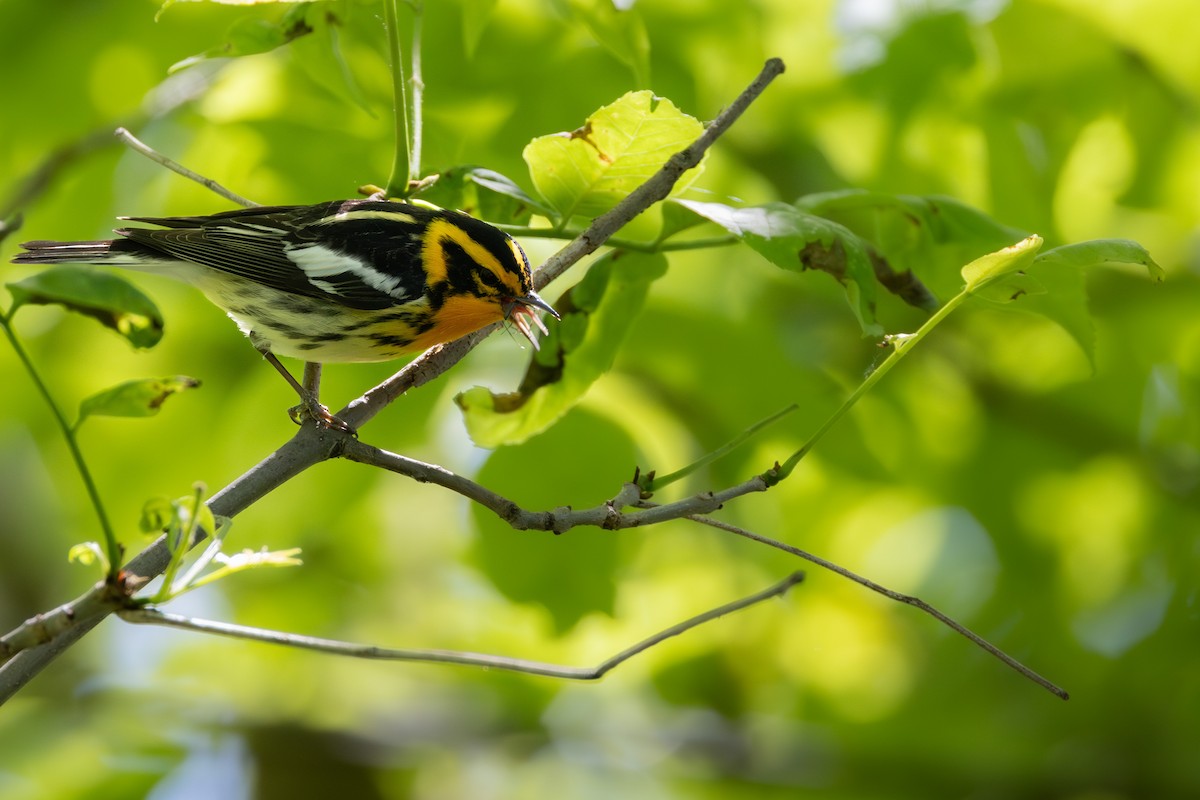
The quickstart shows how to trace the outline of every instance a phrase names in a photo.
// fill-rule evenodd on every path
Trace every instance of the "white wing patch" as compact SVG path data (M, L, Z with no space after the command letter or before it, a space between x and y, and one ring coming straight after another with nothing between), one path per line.
M328 282L320 279L347 274L352 275L368 287L401 300L405 299L404 293L400 288L400 279L377 270L356 257L337 252L322 245L313 243L296 246L285 245L285 255L301 269L310 282L322 290L334 294L341 294Z

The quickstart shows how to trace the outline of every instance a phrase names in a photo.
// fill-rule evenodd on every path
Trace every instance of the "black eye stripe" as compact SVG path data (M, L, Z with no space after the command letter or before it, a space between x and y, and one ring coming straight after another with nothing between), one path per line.
M504 288L498 277L490 270L484 269L476 271L476 276L481 283L498 291L503 291Z

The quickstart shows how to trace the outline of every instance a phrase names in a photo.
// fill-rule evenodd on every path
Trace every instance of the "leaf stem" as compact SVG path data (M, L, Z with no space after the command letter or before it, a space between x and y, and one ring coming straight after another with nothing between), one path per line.
M720 447L706 454L696 461L674 472L667 475L656 477L647 482L646 491L656 491L691 474L700 468L719 459L740 446L759 431L798 409L798 404L794 403L787 407L752 425Z
M394 155L392 170L385 189L386 197L408 197L410 176L416 171L414 148L414 131L410 130L408 96L400 37L398 5L402 0L385 0L384 5L393 91Z
M410 118L411 126L411 140L408 176L410 181L415 183L422 178L421 171L423 131L423 92L424 88L422 66L423 4L422 0L408 0L414 14L413 25L411 78L412 102Z
M776 473L778 481L786 478L800 461L805 457L834 425L919 342L970 296L970 292L965 289L952 298L928 319L914 334L892 338L893 351L888 358L866 377L835 412L826 420L801 448L791 455L782 465Z
M96 514L102 532L109 563L107 578L115 578L120 568L122 558L121 547L117 540L98 490L77 440L75 430L68 422L17 336L12 324L13 310L6 314L0 314L0 323L14 351L49 408L62 433Z

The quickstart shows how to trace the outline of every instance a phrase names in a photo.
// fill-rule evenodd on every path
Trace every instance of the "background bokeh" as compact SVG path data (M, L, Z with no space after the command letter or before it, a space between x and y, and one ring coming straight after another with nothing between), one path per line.
M1099 269L1087 279L1096 335L1094 363L1063 330L1036 316L973 307L956 314L859 405L783 485L724 508L722 518L820 554L899 591L917 594L1070 690L1063 704L924 615L819 570L787 597L673 639L593 685L458 668L351 661L108 621L0 710L0 796L7 798L541 797L1132 798L1200 796L1199 508L1200 267L1200 16L1193 0L1094 3L1083 0L638 0L617 37L599 0L463 0L425 3L426 166L486 165L531 188L520 152L532 137L575 127L629 89L650 88L700 119L710 119L775 55L789 68L713 151L693 198L760 203L845 187L952 196L1056 244L1108 236L1139 240L1169 273L1162 285L1133 270ZM158 3L10 0L0 7L0 200L52 158L18 239L105 237L117 215L206 214L226 202L110 142L107 132L123 121L156 149L262 203L304 203L354 195L359 185L386 181L393 146L381 8L352 0L327 7L338 21L271 53L200 64L164 80L170 65L220 45L238 20L279 18L278 8ZM637 531L512 532L442 490L337 461L310 470L236 518L234 547L304 548L303 568L248 573L181 599L172 611L392 646L468 649L575 664L592 664L668 624L769 584L804 564L746 541L684 523ZM370 442L471 476L529 508L594 505L613 495L636 467L673 471L793 401L800 410L664 497L737 483L796 450L880 357L827 275L783 273L744 247L674 254L614 366L574 412L527 444L490 453L471 446L451 398L473 384L512 389L529 355L511 335L496 335L440 381L401 399L363 433ZM218 311L185 286L137 275L168 317L164 343L141 353L79 316L27 308L17 326L63 405L130 377L188 374L205 382L150 420L92 419L81 438L128 549L143 546L135 525L146 498L226 485L291 435L289 391ZM9 348L0 346L0 629L80 594L96 575L65 560L69 546L98 534L61 439ZM328 367L324 397L337 406L395 370L389 364ZM920 313L887 299L879 315L891 333L916 329ZM557 244L526 241L536 262Z

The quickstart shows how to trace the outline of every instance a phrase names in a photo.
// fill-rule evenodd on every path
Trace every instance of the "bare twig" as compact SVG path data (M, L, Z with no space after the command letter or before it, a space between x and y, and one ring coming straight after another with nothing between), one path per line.
M260 205L235 193L213 180L195 172L153 149L139 140L124 127L118 127L114 133L119 140L132 149L153 161L182 176L198 183L206 188L238 205L245 207L252 207Z
M855 573L846 568L791 545L709 517L696 515L687 517L694 521L780 550L803 559L861 585L892 600L911 606L929 615L967 639L1019 673L1064 700L1070 699L1068 692L1034 671L983 638L919 598L894 591Z
M677 636L708 622L782 595L804 579L804 573L796 572L776 584L756 593L709 610L654 634L592 667L570 667L543 662L470 652L429 649L392 649L300 635L215 621L197 619L146 608L123 609L116 613L127 622L160 625L254 641L277 644L336 655L366 659L451 664L480 667L571 680L597 680L619 665L667 639Z
M487 508L516 530L543 530L562 533L576 527L586 526L612 530L635 528L717 510L725 503L748 494L766 491L771 485L767 478L760 475L718 491L703 492L673 503L647 506L632 512L623 510L638 502L641 490L637 484L627 482L614 498L598 506L581 509L565 507L544 511L527 511L512 501L470 480L443 468L383 450L353 439L344 442L341 454L346 459L395 472L423 483L431 483L451 490Z

